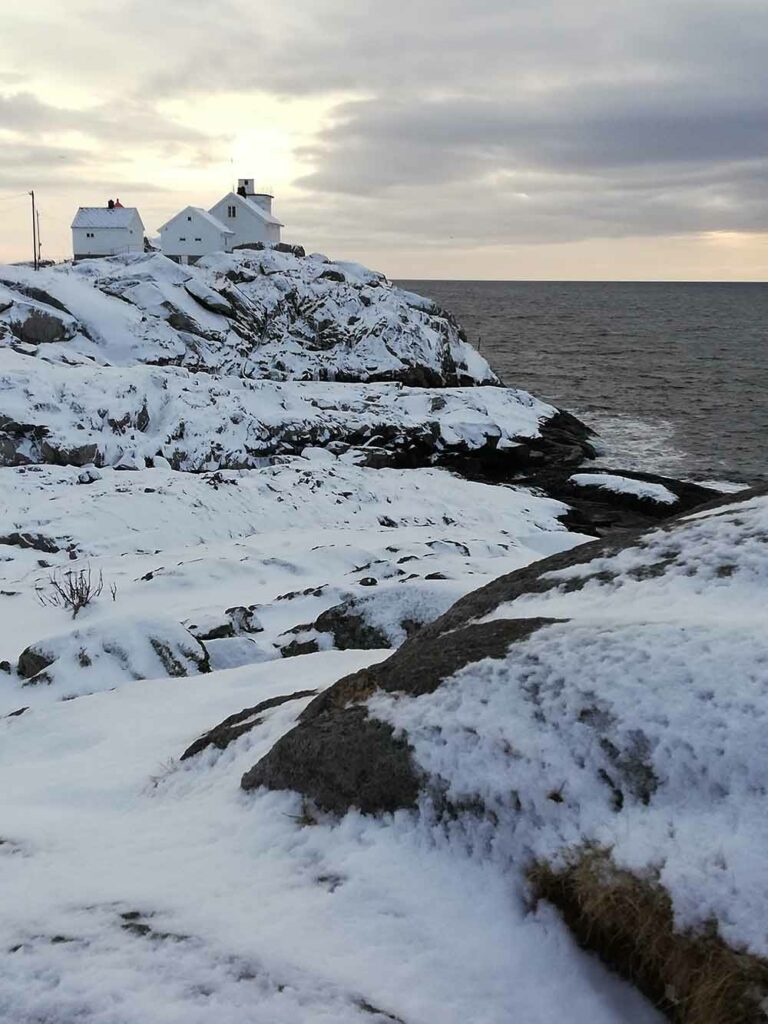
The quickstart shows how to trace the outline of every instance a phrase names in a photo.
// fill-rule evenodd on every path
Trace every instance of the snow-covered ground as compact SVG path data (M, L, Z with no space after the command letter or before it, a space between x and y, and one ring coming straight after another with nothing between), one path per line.
M659 1018L639 995L579 948L551 907L531 908L522 879L502 858L479 857L464 840L446 843L410 810L379 817L314 815L296 792L243 791L239 780L291 730L313 697L351 673L376 666L465 594L542 558L564 554L588 539L564 529L565 504L520 487L472 482L434 464L484 451L502 459L532 442L532 465L579 464L581 425L525 392L503 388L449 315L360 266L270 249L210 257L191 269L154 254L45 269L0 268L0 956L0 1022L11 1024L501 1024L649 1024ZM453 690L414 702L375 697L377 713L412 730L418 758L465 789L496 785L468 729L536 731L517 706L510 715L501 667L484 667L491 702L455 706ZM756 595L757 582L712 562L711 581L744 585L728 592L733 631ZM613 631L628 630L629 615L607 590L595 594L583 617L612 615ZM56 588L85 579L98 591L76 616L56 602ZM658 587L642 601L649 643L662 645L664 591ZM435 717L446 713L461 735L449 748L429 750ZM209 729L242 711L237 730L182 757ZM541 684L569 667L568 652L545 649ZM681 569L668 591L681 608L694 589L696 574ZM593 653L595 687L609 688L600 671L601 652L626 642L612 633ZM649 689L642 707L656 714L661 697ZM458 749L462 763L433 764ZM631 664L619 692L632 690ZM735 720L747 729L742 697ZM552 448L540 445L552 420ZM719 551L714 534L701 550Z
M385 657L390 651L327 651L284 660L275 645L280 634L350 596L382 594L379 622L387 626L387 606L408 588L448 588L451 597L434 609L499 574L582 541L559 525L560 503L520 490L469 483L440 470L373 470L309 451L308 456L249 471L192 475L161 468L128 473L105 468L86 484L75 467L38 466L0 469L4 531L38 547L0 546L0 656L14 664L23 648L38 641L61 653L63 633L73 639L48 671L54 682L25 685L21 677L1 673L0 806L0 945L8 952L0 980L0 1019L19 1024L147 1024L258 1024L401 1020L411 1024L524 1020L530 1024L559 1022L564 1006L575 1024L657 1020L641 998L578 949L553 911L526 909L517 891L493 868L432 844L408 816L373 821L354 814L337 823L305 824L300 799L289 794L245 796L238 778L291 726L310 698L300 697L264 712L261 724L228 747L179 762L180 755L198 735L229 714L272 697L322 689L347 673ZM215 629L231 606L247 606L259 631L207 642L215 671L142 680L148 649L140 630L153 630L174 643L171 621L200 631ZM53 573L87 567L103 575L105 591L75 619L35 599ZM250 664L216 671L216 644L253 643ZM128 670L110 659L121 645L129 654ZM84 650L93 664L83 667L76 654Z
M0 941L7 954L0 977L0 1018L18 1024L44 1020L61 1024L290 1024L328 1022L495 1024L517 1019L532 1024L569 1020L581 1024L615 1024L656 1020L636 995L578 950L552 912L527 913L500 875L490 868L428 845L408 818L378 821L351 815L338 824L303 825L301 801L289 794L246 796L238 788L239 776L294 720L307 698L282 705L232 747L179 764L174 759L194 736L233 710L277 694L327 685L339 676L384 656L384 652L331 652L187 679L137 682L108 693L48 706L4 722L0 764L3 780Z
M520 864L538 857L557 862L590 844L611 851L613 862L641 877L657 876L671 897L677 928L696 930L714 921L719 935L734 948L768 958L768 880L764 860L768 831L764 808L768 766L768 494L687 516L619 548L590 556L575 550L568 566L533 571L523 580L496 581L485 594L473 595L464 615L446 622L445 629L510 621L540 617L546 623L498 659L474 660L428 695L413 698L377 697L370 702L372 713L405 731L420 768L444 781L447 797L461 806L480 801L499 824L491 829L486 821L477 826L473 841L493 847L494 857Z

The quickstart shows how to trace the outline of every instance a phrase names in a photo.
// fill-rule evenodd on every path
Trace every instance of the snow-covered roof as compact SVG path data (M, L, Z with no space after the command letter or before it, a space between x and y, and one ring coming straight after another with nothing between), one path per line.
M283 227L283 223L281 222L269 212L261 207L251 198L242 196L234 192L231 192L216 204L217 207L224 199L228 202L235 201L254 213L267 224Z
M137 209L130 207L116 207L111 209L107 207L79 207L71 226L73 228L130 228L136 219L144 226Z
M227 227L224 223L207 211L201 208L189 205L185 208L173 216L158 229L161 232L168 228L174 221L183 215L194 215L202 218L213 226L218 230L229 235L233 235L234 231Z

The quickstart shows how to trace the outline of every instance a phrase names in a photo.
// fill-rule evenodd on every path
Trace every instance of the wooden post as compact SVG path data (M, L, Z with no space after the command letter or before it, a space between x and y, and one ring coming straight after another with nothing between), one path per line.
M32 209L32 221L33 243L33 266L34 270L38 270L38 254L37 231L37 220L34 189L28 193L31 197Z

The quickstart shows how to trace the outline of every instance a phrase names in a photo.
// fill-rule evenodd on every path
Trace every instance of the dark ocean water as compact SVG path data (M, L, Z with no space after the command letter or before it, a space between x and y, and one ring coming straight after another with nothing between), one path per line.
M768 478L768 284L406 281L398 284L430 297L456 315L473 343L507 384L520 387L573 412L600 433L604 446L603 463L691 478L754 482Z

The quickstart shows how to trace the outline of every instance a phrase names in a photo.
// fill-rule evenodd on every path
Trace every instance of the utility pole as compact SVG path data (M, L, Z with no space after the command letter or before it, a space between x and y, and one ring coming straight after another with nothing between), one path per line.
M29 195L31 196L32 210L33 253L33 266L34 270L38 270L38 254L37 231L37 215L36 211L34 190L30 190Z
M38 269L40 268L42 260L41 259L41 250L42 246L41 242L40 225L40 214L39 207L36 211L37 240L37 259Z

